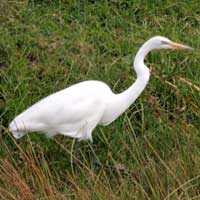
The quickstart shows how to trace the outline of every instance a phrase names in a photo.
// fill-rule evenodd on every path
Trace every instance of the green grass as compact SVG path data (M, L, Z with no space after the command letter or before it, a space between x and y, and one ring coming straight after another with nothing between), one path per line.
M2 0L0 7L0 133L0 198L8 200L20 199L24 200L41 199L93 199L97 200L108 199L200 199L200 70L200 22L199 1L191 1L185 0L178 2L170 1L91 1L78 1L22 0L16 1ZM80 153L80 162L77 176L74 175L71 165L72 139L60 135L51 140L39 134L30 134L17 141L12 137L7 128L9 123L15 116L38 100L54 92L83 80L94 79L104 81L116 92L121 92L131 85L136 78L132 66L133 57L143 42L155 35L162 35L178 42L182 42L195 48L194 52L170 51L156 51L149 54L146 64L153 69L150 82L141 96L128 111L108 127L98 127L93 134L95 151L101 161L130 172L124 174L122 170L94 170L90 163L87 143L82 143Z

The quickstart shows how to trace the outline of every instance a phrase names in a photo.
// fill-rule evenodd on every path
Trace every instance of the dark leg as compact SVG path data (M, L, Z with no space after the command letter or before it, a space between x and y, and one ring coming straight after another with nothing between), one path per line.
M91 155L92 159L92 162L93 166L101 167L102 165L97 156L94 150L91 142L89 140L88 144L90 148Z
M109 170L115 171L121 173L125 175L131 175L135 177L136 178L140 177L142 175L139 171L131 170L123 166L121 167L117 167L113 165L105 164L101 164L101 163L98 158L94 150L91 142L88 142L88 145L90 149L90 154L92 162L93 167L95 168L96 167L97 169L102 168ZM78 161L79 161L77 157L78 153L78 150L80 142L77 140L75 140L74 146L73 150L72 161L73 166L74 174L77 175L78 168Z
M73 150L72 161L73 167L75 174L77 174L77 170L78 158L77 159L78 150L80 142L77 140L75 140L74 149Z
M125 172L125 169L121 168L118 168L112 165L106 164L102 164L99 160L94 150L91 142L88 142L88 144L90 148L91 157L93 166L98 168L102 168L112 170L122 171Z
M102 164L99 160L92 146L92 143L90 142L88 142L88 146L89 144L92 159L92 163L94 167L107 169L112 170L116 170L116 167L108 164Z
M91 142L88 142L88 146L89 145L92 158L92 162L93 166L100 168L102 167L104 168L111 169L115 167L107 164L101 164L101 163L98 158L94 150Z
M94 150L91 142L88 142L88 145L90 149L90 153L93 167L99 169L97 168L102 168L110 170L112 170L120 172L124 174L131 174L136 177L137 177L141 174L133 170L128 169L124 167L117 167L112 165L106 164L101 164L101 163L98 158ZM78 150L80 142L77 140L75 140L73 151L72 160L73 169L76 176L77 174L78 160L77 156L78 154Z

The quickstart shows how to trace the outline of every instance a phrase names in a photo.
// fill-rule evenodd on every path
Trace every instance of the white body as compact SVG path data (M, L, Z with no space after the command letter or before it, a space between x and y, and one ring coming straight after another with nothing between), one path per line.
M160 48L174 48L166 44L166 43L171 41L166 38L157 36L149 40L141 47L136 56L134 62L134 68L137 75L137 79L133 84L133 85L123 92L119 94L114 94L111 90L105 83L98 81L85 81L74 85L51 95L41 100L20 114L10 123L9 128L15 138L19 138L29 132L41 132L46 133L47 136L51 137L57 134L61 134L81 140L89 139L92 142L92 131L98 124L103 125L110 124L120 115L134 102L144 89L150 77L149 69L144 64L144 57L150 50Z
M10 125L10 129L13 133L16 132L16 139L18 133L20 138L22 134L28 132L35 132L40 131L46 133L47 136L51 137L57 134L61 134L72 137L81 139L88 139L92 141L92 131L98 124L103 125L109 124L117 118L121 114L124 112L124 105L119 103L121 96L114 94L111 90L105 83L98 81L86 81L73 85L70 87L55 93L43 99L32 106L23 112L19 115L12 121Z

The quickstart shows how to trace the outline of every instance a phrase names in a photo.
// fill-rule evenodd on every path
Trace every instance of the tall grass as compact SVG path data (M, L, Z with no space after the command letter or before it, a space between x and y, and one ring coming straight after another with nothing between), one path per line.
M199 50L200 38L200 29L199 2L186 0L179 2L165 1L80 1L18 0L20 1L2 0L0 7L0 133L0 198L5 200L60 199L189 199L200 199L200 126L200 106L199 102L200 86ZM74 141L69 138L58 136L52 140L36 133L28 135L17 141L12 137L7 128L13 117L38 100L56 91L83 80L95 79L106 82L116 93L125 90L135 79L132 64L133 57L141 44L153 35L162 35L179 42L185 43L195 48L195 52L161 51L153 52L148 56L147 64L152 70L151 80L145 91L130 109L116 121L107 127L98 127L93 134L95 151L102 163L106 163L116 168L95 169L91 164L87 142L81 144L78 159L78 174L75 174L71 160Z

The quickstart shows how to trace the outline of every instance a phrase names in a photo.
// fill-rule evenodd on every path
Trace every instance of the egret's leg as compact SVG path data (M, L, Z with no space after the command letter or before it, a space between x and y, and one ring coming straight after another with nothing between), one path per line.
M123 167L117 167L113 165L106 164L102 164L99 160L93 148L93 146L91 142L88 142L88 143L90 150L92 158L92 163L94 167L107 169L110 170L114 170L121 173L125 175L132 174L135 178L139 178L137 177L141 176L141 173L137 171L128 169L128 168L121 166Z
M99 160L93 148L93 146L91 142L88 142L89 147L90 147L92 158L92 162L93 166L100 167L101 168L102 167L108 169L116 169L116 167L112 165L106 164L102 164Z
M88 144L90 148L92 158L92 162L94 166L96 166L101 167L102 165L97 156L93 148L93 146L91 142L88 142Z
M88 142L88 143L90 150L92 158L92 163L94 167L107 169L110 170L114 170L124 174L131 174L135 176L137 178L140 173L133 171L135 170L130 170L124 167L117 167L113 165L106 164L102 164L99 160L94 150L91 142Z
M77 163L78 157L77 159L78 150L80 142L77 140L75 140L74 148L73 153L72 162L75 173L77 173L77 165L78 161Z
M113 166L106 164L102 164L99 160L93 148L93 146L91 142L88 142L88 144L90 148L92 156L92 161L93 165L97 167L110 168L115 168Z

